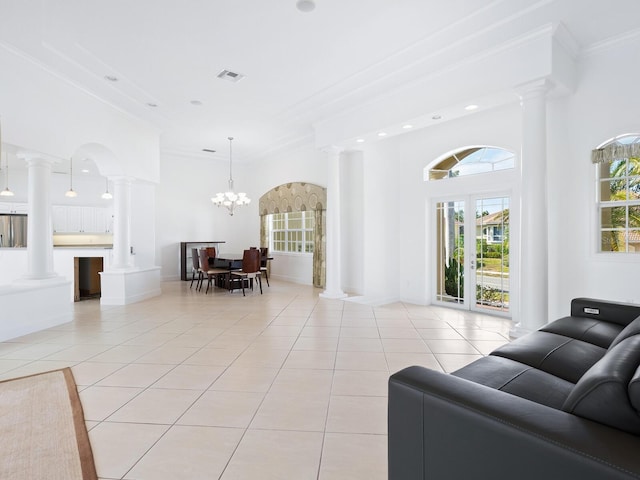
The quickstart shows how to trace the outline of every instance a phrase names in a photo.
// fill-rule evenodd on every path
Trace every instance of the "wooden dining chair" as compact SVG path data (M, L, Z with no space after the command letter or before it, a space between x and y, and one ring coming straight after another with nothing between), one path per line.
M190 284L190 288L192 288L193 283L196 278L196 273L198 276L198 280L196 283L196 289L197 291L200 284L201 276L199 259L198 248L191 248L192 256L192 279Z
M242 286L243 296L245 296L245 280L252 280L256 279L259 285L261 294L263 293L261 281L260 260L260 251L255 248L243 251L242 270L235 270L231 271L231 276L239 277ZM250 286L253 288L253 281Z
M202 284L204 275L207 275L208 282L207 287L205 294L208 294L209 289L212 285L213 279L221 276L228 275L229 271L225 269L220 268L216 268L211 265L209 259L211 258L206 248L202 248L199 253L200 265L200 270L202 274L202 278L200 281L200 291L202 288ZM215 249L212 254L215 255ZM215 259L215 256L212 258Z
M270 286L269 284L268 273L268 247L261 247L260 250L261 255L260 264L260 268L261 274L264 274L268 286Z

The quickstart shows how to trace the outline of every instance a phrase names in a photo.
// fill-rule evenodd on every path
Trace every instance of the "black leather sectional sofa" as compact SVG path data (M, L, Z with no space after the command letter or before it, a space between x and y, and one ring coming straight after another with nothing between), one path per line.
M571 315L555 321L496 350L490 354L451 374L446 374L416 366L407 368L391 376L389 382L388 437L389 480L506 479L529 480L574 479L585 480L640 479L640 306L577 297L571 304Z

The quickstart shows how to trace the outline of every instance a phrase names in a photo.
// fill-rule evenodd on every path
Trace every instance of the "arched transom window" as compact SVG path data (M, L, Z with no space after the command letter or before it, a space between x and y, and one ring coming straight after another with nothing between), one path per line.
M514 168L514 161L515 157L513 153L502 148L486 146L475 146L473 147L466 147L449 154L435 163L432 167L428 169L428 176L424 180L435 180L476 174L485 173Z

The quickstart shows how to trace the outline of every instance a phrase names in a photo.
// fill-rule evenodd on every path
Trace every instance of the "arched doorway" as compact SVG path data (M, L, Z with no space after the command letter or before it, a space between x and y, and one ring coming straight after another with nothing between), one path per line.
M267 247L274 242L269 237L269 216L275 214L297 212L307 212L312 214L313 226L312 230L313 244L313 286L321 288L325 288L326 266L326 240L325 236L326 228L325 212L326 208L326 188L313 184L301 182L293 182L276 186L259 198L259 214L261 218L260 235L260 242L262 247Z

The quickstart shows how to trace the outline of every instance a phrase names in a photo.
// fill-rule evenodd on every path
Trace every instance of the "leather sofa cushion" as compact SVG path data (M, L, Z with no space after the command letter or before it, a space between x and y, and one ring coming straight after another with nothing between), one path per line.
M633 404L638 404L637 387L632 384L640 364L640 335L636 335L623 340L609 350L606 355L591 368L580 380L569 395L562 408L564 411L605 424L636 435L640 434L640 417ZM633 396L633 400L629 396L630 390Z
M611 343L620 333L624 327L619 324L590 318L569 316L554 321L539 330L552 333L580 340L596 345L603 348L608 348Z
M575 384L584 374L590 368L603 357L607 350L596 345L571 338L548 332L536 331L515 340L493 351L491 355L504 357L541 370L562 379Z
M623 340L632 336L640 333L640 316L627 325L616 337L611 343L610 348L612 348Z
M452 373L452 375L536 402L553 408L560 409L575 385L567 381L524 364L506 358L495 356L486 356Z
M629 384L628 391L630 400L632 405L634 409L640 412L640 366L636 371Z

